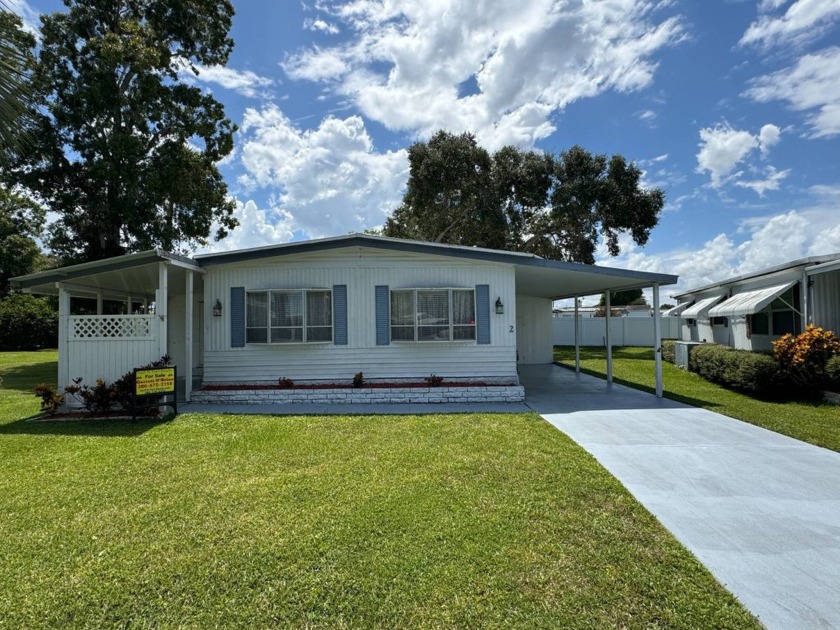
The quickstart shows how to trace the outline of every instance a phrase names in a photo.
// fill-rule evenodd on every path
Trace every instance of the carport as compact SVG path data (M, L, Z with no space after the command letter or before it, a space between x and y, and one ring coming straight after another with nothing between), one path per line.
M675 275L644 272L550 260L525 255L521 260L516 261L515 271L517 302L517 329L524 332L521 340L517 337L518 346L527 350L528 343L527 332L546 323L541 316L543 303L570 298L574 300L575 373L580 373L580 325L579 298L587 296L605 294L606 328L605 340L606 352L607 382L612 384L613 378L612 343L610 338L611 292L651 288L653 292L653 311L652 324L654 332L656 396L662 397L661 321L659 291L660 286L674 284L679 280Z

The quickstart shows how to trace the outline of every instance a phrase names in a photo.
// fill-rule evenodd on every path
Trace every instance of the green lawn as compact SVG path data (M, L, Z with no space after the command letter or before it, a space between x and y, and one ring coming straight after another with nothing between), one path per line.
M829 449L840 451L840 407L826 403L790 402L785 403L761 401L711 383L697 375L680 369L668 362L663 361L663 373L664 393L666 397L711 410L735 418ZM616 347L613 351L613 374L616 382L653 392L655 384L652 348ZM605 378L606 373L605 349L600 347L581 347L581 367L584 372ZM554 347L554 360L574 367L574 347L558 346Z
M111 627L347 627L758 628L756 621L593 458L534 414L401 417L261 417L185 414L167 423L108 421L31 423L18 420L38 409L27 387L54 374L54 354L0 355L0 371L4 377L0 421L0 628Z

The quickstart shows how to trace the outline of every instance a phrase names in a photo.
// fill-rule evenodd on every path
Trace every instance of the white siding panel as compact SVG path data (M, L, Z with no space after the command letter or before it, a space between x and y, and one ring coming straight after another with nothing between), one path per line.
M548 299L521 295L516 295L517 315L516 333L519 362L523 364L547 364L553 361L552 345L552 301Z
M272 382L282 376L294 380L347 379L360 370L369 378L407 378L427 376L432 373L448 377L515 377L515 334L508 331L516 321L514 272L511 266L429 256L390 254L368 251L329 252L210 267L204 279L204 316L205 328L204 379L206 383L263 381ZM375 285L386 285L392 288L431 287L473 287L478 284L490 284L491 305L500 296L506 307L504 316L491 313L491 345L481 346L471 343L441 343L395 344L377 347L375 341ZM335 346L331 344L271 345L250 344L243 348L230 348L229 296L231 287L241 286L252 289L330 288L336 284L346 284L348 304L348 346ZM218 297L224 306L222 317L213 317L209 309Z
M827 272L810 276L814 283L811 288L813 324L840 334L840 272Z

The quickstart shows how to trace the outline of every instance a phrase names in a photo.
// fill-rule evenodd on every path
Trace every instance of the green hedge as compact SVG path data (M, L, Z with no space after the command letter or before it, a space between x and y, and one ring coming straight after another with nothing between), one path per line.
M835 356L827 361L825 369L826 378L829 389L836 392L840 392L840 356Z
M771 356L714 344L704 344L694 347L690 354L690 369L708 380L734 390L760 397L769 397L782 393L780 389L781 381L777 363Z
M662 342L661 349L662 359L671 363L675 363L675 348L676 340L663 340Z
M12 294L0 300L0 350L28 350L42 348L53 348L57 346L58 321L58 314L47 300L28 295Z

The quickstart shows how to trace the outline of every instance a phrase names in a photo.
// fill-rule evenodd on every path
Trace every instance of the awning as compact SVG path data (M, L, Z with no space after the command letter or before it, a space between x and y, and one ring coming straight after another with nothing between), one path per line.
M772 286L761 289L736 294L709 311L709 317L722 317L741 316L754 314L762 310L796 283L796 281L784 284Z
M668 316L676 316L680 314L686 308L694 302L689 300L683 303L677 305L661 313L661 316L665 317Z
M697 302L692 306L684 311L681 316L685 319L695 319L708 316L707 315L708 310L723 298L723 295L718 295L712 297L706 298Z

